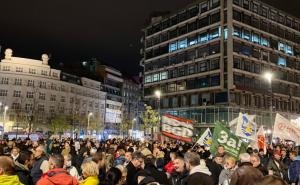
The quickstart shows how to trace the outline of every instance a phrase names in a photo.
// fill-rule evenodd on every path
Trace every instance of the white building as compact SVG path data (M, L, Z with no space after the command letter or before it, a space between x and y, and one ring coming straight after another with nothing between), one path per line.
M5 121L3 117L5 124L5 131L12 131L16 126L24 129L28 129L28 120L30 121L35 120L32 131L47 131L49 127L49 121L51 117L61 114L68 115L77 115L86 118L89 112L92 112L94 117L100 120L104 121L105 117L105 106L106 92L100 91L101 87L101 83L97 81L82 77L81 78L74 76L73 81L68 79L73 75L64 74L60 70L52 69L48 64L48 56L45 54L42 55L42 60L36 60L16 57L12 57L12 50L8 48L5 52L5 59L1 60L0 65L0 103L1 101L0 114L4 114L4 105L9 107L5 114ZM80 129L84 130L85 125L77 125L76 130ZM23 117L22 121L18 121L21 115ZM24 116L27 120L27 121L24 121Z

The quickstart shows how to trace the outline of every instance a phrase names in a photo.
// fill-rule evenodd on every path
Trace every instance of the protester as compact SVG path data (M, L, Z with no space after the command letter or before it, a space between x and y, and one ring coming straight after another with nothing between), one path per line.
M172 185L182 185L186 184L187 176L188 178L189 173L186 168L185 165L184 160L183 158L178 156L174 161L174 171L172 173L170 178L169 179L169 184Z
M200 158L198 154L193 152L187 152L184 156L185 163L188 171L189 171L189 176L188 176L186 185L212 185L214 184L213 180L210 176L211 174L205 165L205 163L202 159L200 164Z
M228 185L230 183L231 179L231 177L233 173L236 169L237 168L236 163L236 159L233 157L230 156L225 158L225 163L224 168L221 172L219 178L219 185Z
M125 151L122 149L118 149L116 153L116 154L113 166L122 165L124 164L125 160Z
M239 155L240 160L240 164L239 167L235 170L231 177L230 185L253 185L257 183L263 176L263 175L258 169L254 168L250 162L250 155L247 153L243 153Z
M50 184L59 185L78 185L78 182L76 178L71 176L67 171L63 169L64 163L64 157L60 154L52 154L54 155L50 156L49 161L50 170L43 174L42 176L37 183L37 185L46 185Z
M125 159L124 166L127 166L132 159L132 152L128 151L125 153Z
M104 182L106 175L106 167L105 156L102 152L98 152L93 155L92 160L93 161L97 164L99 172L98 173L98 180L99 180L101 185L105 183Z
M30 170L32 166L33 159L32 152L28 151L22 151L19 155L17 161L15 161L15 171L17 175L19 178L20 182L24 184L25 185L31 185L33 184L32 179L30 175Z
M295 185L300 174L300 161L298 160L297 159L298 154L297 151L291 151L290 153L290 157L292 161L288 169L288 175L289 181L290 183Z
M287 152L286 148L282 148L281 153L281 160L282 162L286 167L290 165L291 161L291 160Z
M95 162L91 161L85 161L81 166L83 178L84 180L83 179L80 183L80 185L98 185L99 183L98 175L99 173L98 166Z
M22 185L22 184L19 179L17 175L15 175L14 167L14 163L12 159L6 156L0 156L0 184L3 185Z
M19 155L20 149L16 147L13 147L11 151L11 156L14 161L16 161L18 159Z
M142 167L142 166L144 163L144 155L140 152L134 152L132 155L132 159L126 167L127 169L127 174L126 181L127 185L136 185L137 183L135 177L137 173Z
M207 165L212 174L212 177L214 181L214 185L218 185L219 180L219 176L221 172L223 169L223 160L224 152L223 154L221 153L217 153L217 154L214 158L212 162L209 160L207 160ZM220 151L222 152L223 149L224 148L220 146L219 148L221 149Z
M255 168L261 171L261 172L264 176L268 175L268 171L267 168L261 165L260 158L258 155L252 154L250 160L254 168Z
M176 158L177 157L175 152L170 152L170 158L171 160L164 166L164 170L169 174L173 174L172 173L174 169L174 161Z
M47 172L49 169L49 163L45 153L44 147L41 145L40 145L33 151L35 161L33 162L33 166L31 170L31 175L33 182L33 184L36 184L39 179L41 178L42 174Z
M155 160L154 156L149 156L145 158L144 163L145 164L144 171L146 171L147 174L155 179L155 181L161 184L168 184L167 176L165 172L159 171L155 165L154 166Z
M280 159L281 159L281 152L279 150L275 150L274 154L273 155L273 159L269 160L268 167L267 166L269 173L269 175L274 175L280 177L284 179L288 179L286 178L287 173L286 170L287 172L287 167L284 165Z
M63 167L70 175L74 177L78 180L79 179L79 175L77 170L72 164L72 158L71 154L68 154L64 156L64 167Z
M121 181L122 177L122 173L121 172L118 168L112 167L112 169L111 167L107 173L106 180L106 185L121 185L124 183L122 182Z
M269 175L264 177L259 181L260 182L256 184L260 185L287 185L287 184L284 180L277 176Z

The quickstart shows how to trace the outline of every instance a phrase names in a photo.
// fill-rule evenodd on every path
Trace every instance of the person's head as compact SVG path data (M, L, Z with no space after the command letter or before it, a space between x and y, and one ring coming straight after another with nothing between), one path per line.
M282 148L281 153L281 157L283 158L287 156L287 153L285 148Z
M259 155L262 156L264 155L264 149L259 149Z
M185 171L185 163L183 158L181 157L176 157L176 159L174 161L174 168L176 172L181 173Z
M92 176L98 176L99 172L98 165L93 161L88 161L84 162L81 166L82 172L83 177L86 178Z
M3 175L14 175L15 171L14 170L14 164L13 160L9 157L5 156L0 156L0 176Z
M20 150L18 149L20 148L14 147L13 148L11 151L11 155L13 158L17 158L19 154Z
M105 165L105 156L102 152L99 152L95 153L92 157L92 161L93 161L97 164L99 169L104 167Z
M132 155L132 161L131 159L132 164L136 167L134 168L141 168L144 162L144 157L142 153L140 152L134 152Z
M107 185L117 185L121 179L122 178L122 174L120 170L117 168L113 167L109 169L106 175L106 179Z
M250 160L254 168L255 166L255 168L258 167L260 164L260 157L256 155L252 154L254 155L251 155Z
M20 151L19 158L18 156L17 162L29 168L33 167L32 166L33 159L33 155L31 151L22 151L21 153Z
M170 152L170 158L173 162L175 160L177 156L175 152Z
M70 144L67 142L64 143L64 148L66 149L70 149Z
M281 178L276 176L270 175L266 176L264 176L259 183L259 185L287 185L287 183Z
M45 155L45 151L43 146L40 145L39 147L38 145L34 151L34 156L35 158L39 158L44 155Z
M125 156L125 151L122 149L118 149L116 154L118 155L116 155L117 157L121 156Z
M67 167L71 167L72 165L72 156L69 154L65 155L64 156L64 166Z
M290 159L293 161L295 161L297 157L297 151L294 150L290 152Z
M250 157L251 156L247 153L241 153L239 157L240 157L240 162L242 163L251 162Z
M196 166L200 165L200 157L197 153L193 152L187 152L186 154L185 152L184 159L186 166L187 170L189 170L189 171L195 167Z
M125 160L126 162L130 162L132 159L132 152L129 152L129 151L125 153Z
M252 147L248 147L246 152L250 155L254 154L253 153L253 148Z
M274 153L274 159L278 161L281 159L281 152L278 150L277 149Z
M227 157L225 160L225 165L224 166L228 169L233 169L236 165L236 159L235 158L230 156L231 157Z
M223 163L223 158L222 154L217 154L214 159L214 160L217 164L222 165Z
M49 159L49 163L50 169L61 168L63 168L64 164L64 157L60 154L55 154L51 155Z
M220 145L220 147L219 145L217 150L218 154L224 155L225 153L225 151L224 146Z

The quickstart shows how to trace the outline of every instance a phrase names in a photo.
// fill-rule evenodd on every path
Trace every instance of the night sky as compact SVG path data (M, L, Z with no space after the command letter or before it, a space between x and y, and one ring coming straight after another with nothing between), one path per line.
M141 46L140 41L142 34L141 30L147 25L147 20L153 12L168 11L173 12L194 1L192 0L111 0L107 1L101 0L2 0L0 8L0 45L2 45L2 53L1 58L3 58L4 49L8 47L13 49L14 56L21 57L39 59L42 53L47 53L52 55L51 59L53 64L65 63L65 65L76 64L86 59L92 58L96 58L121 70L122 71L133 75L138 74L139 69L139 62L141 58L139 51ZM290 13L295 16L300 17L300 0L265 0L263 1Z

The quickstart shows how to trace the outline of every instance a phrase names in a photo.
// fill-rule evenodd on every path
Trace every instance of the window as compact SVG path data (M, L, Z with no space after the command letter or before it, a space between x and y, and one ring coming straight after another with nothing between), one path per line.
M45 106L41 104L39 104L38 107L38 111L43 112L44 112L45 108Z
M204 72L208 70L207 66L207 62L201 62L199 65L199 70L200 72Z
M252 10L254 13L258 13L258 9L259 5L255 3L253 3L252 6Z
M20 110L21 108L21 104L19 103L12 103L12 109L15 110Z
M294 55L293 51L292 46L286 45L286 49L285 52L290 55L293 56Z
M50 101L56 101L56 95L51 95L50 97Z
M250 31L246 30L243 30L243 39L250 41Z
M45 93L39 93L39 99L44 100L45 100Z
M15 89L13 96L14 97L21 97L21 91L16 91Z
M200 7L201 13L202 13L206 12L208 9L208 4L209 3L205 2L201 4L200 3Z
M3 71L10 71L10 66L3 66Z
M178 49L183 49L187 47L187 39L183 39L183 40L178 41Z
M52 74L53 77L58 77L58 73L54 72Z
M34 85L34 80L28 80L27 86L29 86L33 87Z
M180 68L178 70L178 76L185 76L185 66L184 66Z
M196 71L196 66L194 65L189 65L188 68L188 74L190 75L195 73Z
M163 98L163 106L164 108L169 107L169 99L167 98Z
M255 33L252 33L252 42L256 43L257 44L261 43L259 41L259 35Z
M210 31L210 40L212 40L219 37L220 32L220 28L217 28Z
M44 70L42 70L41 73L42 75L47 76L48 74L48 72Z
M218 75L216 76L214 76L210 77L210 82L211 80L210 85L211 86L219 86L220 84L220 76Z
M26 111L30 111L33 110L33 104L25 104L25 109Z
M51 88L52 90L56 90L57 88L56 84L51 83ZM92 83L91 86L93 86Z
M207 33L203 33L199 35L199 43L203 43L208 41L208 38Z
M177 91L181 91L186 90L186 82L184 81L182 82L178 82L177 85Z
M166 72L161 72L160 75L161 76L160 79L162 80L166 80L168 77L168 72L164 71Z
M202 77L204 78L200 78L199 77L198 82L196 86L199 88L202 88L210 86L209 85L209 79L206 77Z
M212 59L211 61L210 70L220 69L219 68L219 58L215 59Z
M171 43L169 46L169 52L173 52L177 50L177 42L173 42L175 43Z
M265 17L268 17L268 8L263 6L261 10L261 15Z
M15 78L15 85L22 85L22 79L17 78L16 80Z
M286 67L286 59L282 57L278 57L278 65Z
M40 88L46 88L46 82L40 82Z
M198 105L198 95L197 94L195 95L191 95L191 105Z
M172 100L172 105L173 107L177 107L178 105L178 97L173 97Z
M19 67L16 67L16 72L23 72L23 68Z
M220 21L220 12L218 12L210 16L210 24L212 24Z
M198 42L197 37L192 37L194 38L189 38L188 45L189 43L189 47L190 46L197 44L197 40Z
M153 77L153 82L159 81L159 72L158 74L154 74Z
M285 44L281 42L278 42L278 50L284 52L285 52Z
M8 90L0 89L0 96L7 96Z
M27 93L26 97L29 98L33 98L34 96L34 92L27 92Z
M1 79L1 84L8 84L9 80L9 79L5 77Z
M36 69L33 69L29 68L29 73L32 74L36 74Z
M237 21L241 21L241 13L235 10L233 10L233 19Z
M168 84L168 92L175 92L176 90L176 84L174 83L170 84Z
M264 46L269 47L269 42L267 38L261 37L261 45Z
M237 27L234 27L233 36L235 36L240 38L241 36L241 28Z
M65 96L61 96L61 102L65 102L65 98L66 100Z
M151 83L152 81L152 75L146 75L145 78L145 83Z

